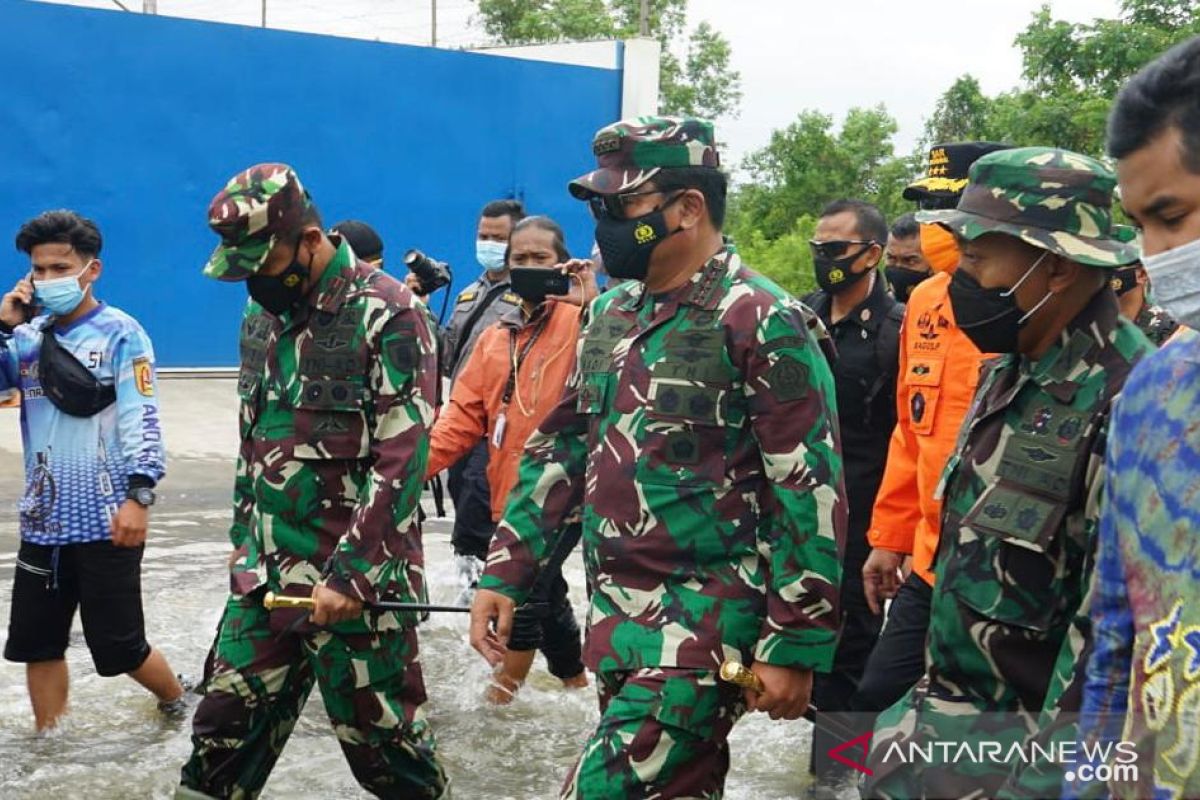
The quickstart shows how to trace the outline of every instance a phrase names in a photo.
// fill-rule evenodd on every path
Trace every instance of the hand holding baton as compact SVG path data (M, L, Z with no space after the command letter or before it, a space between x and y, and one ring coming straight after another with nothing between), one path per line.
M425 613L432 612L458 612L465 613L471 611L468 606L433 605L429 604L392 601L379 601L368 606L371 610L382 611L392 611ZM277 595L272 592L267 592L263 599L263 605L267 610L284 609L300 609L310 611L314 608L314 600L310 597L298 597Z

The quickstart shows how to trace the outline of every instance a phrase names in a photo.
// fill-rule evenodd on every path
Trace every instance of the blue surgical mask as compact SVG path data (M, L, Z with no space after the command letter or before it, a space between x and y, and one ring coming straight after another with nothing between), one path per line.
M86 291L80 284L79 279L90 266L93 261L89 261L80 272L73 275L55 279L34 281L35 299L46 311L55 316L66 316L75 310L84 300Z
M481 266L489 272L502 272L508 267L505 260L508 243L484 240L476 240L476 257Z
M1161 305L1180 322L1193 328L1200 327L1200 238L1154 255L1145 256L1142 260L1152 286L1155 302Z

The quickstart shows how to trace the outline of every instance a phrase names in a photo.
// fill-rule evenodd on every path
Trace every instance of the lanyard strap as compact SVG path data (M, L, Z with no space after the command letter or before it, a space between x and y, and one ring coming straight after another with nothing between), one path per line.
M515 391L518 372L546 325L546 321L544 318L535 328L532 334L518 356L516 347L518 331L514 329L509 329L509 352L510 370L506 384L502 402L506 406L511 400Z

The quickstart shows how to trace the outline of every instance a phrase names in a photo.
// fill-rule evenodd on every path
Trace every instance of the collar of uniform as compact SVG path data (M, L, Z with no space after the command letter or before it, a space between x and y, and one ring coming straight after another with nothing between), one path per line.
M341 307L351 281L349 274L355 264L351 250L343 238L336 234L331 234L330 239L336 246L336 251L324 271L317 285L310 294L310 305L321 311L336 313Z
M1101 290L1095 294L1084 308L1067 326L1060 335L1059 341L1041 358L1027 365L1031 378L1047 392L1062 402L1071 402L1082 380L1088 376L1100 352L1111 345L1112 338L1119 323L1119 309L1113 292Z
M722 280L729 271L736 268L739 262L731 247L727 246L714 255L683 285L656 298L664 303L675 299L681 304L689 304L708 310L715 310L720 300ZM635 311L643 304L647 296L645 284L639 282L637 288L631 291L622 306L626 311Z

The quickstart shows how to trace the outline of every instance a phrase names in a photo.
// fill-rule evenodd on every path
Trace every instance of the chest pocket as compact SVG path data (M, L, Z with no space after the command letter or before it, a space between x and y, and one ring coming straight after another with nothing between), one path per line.
M1083 592L1082 573L1091 545L1082 509L1084 477L1092 439L1084 434L1084 417L1077 413L1066 416L1058 427L1067 434L1067 444L1061 445L1050 436L1017 432L1007 438L997 469L998 480L984 491L964 517L957 545L949 555L942 579L959 600L984 617L1016 627L1044 633L1065 626Z
M367 394L365 385L367 365L366 344L360 333L362 308L348 304L336 316L319 314L310 322L310 335L301 339L299 357L299 375L289 388L289 400L295 410L293 451L295 458L344 460L366 458L370 452Z
M735 379L733 367L727 362L724 330L683 330L666 341L663 358L652 365L645 414L637 478L646 483L685 486L710 486L725 483L729 432L743 427L747 412L739 383Z
M908 362L906 374L903 381L906 393L905 401L913 433L920 436L927 436L932 432L940 397L945 363L943 358L911 358Z
M296 458L320 460L331 459L351 460L366 458L370 453L370 440L365 395L362 378L349 380L321 379L300 380L293 390L293 416L294 432L293 453Z
M266 314L251 314L243 320L239 345L240 367L238 379L238 393L241 401L240 416L240 433L243 439L249 436L257 417L259 400L265 372L271 336L275 324Z
M581 384L576 407L579 414L598 415L607 410L610 402L610 384L614 369L614 350L632 326L628 321L610 316L605 316L598 319L591 325L585 338L579 361Z

